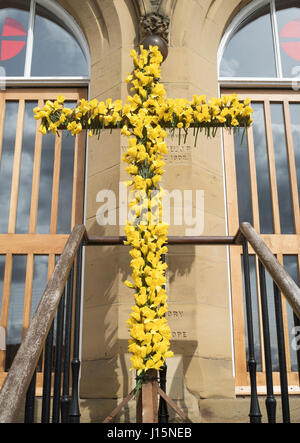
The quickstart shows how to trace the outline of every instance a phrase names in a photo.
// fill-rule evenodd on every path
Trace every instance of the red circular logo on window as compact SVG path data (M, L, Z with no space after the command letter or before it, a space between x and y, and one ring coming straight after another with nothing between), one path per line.
M281 39L282 38L286 38L293 39L293 41L282 41L281 43L282 47L287 54L294 59L298 61L300 61L300 20L295 20L286 24L283 28L280 34Z
M21 40L10 40L9 37L26 37L26 32L22 24L16 20L11 18L6 18L4 25L2 34L1 49L1 61L5 61L14 57L21 52L25 45L25 39Z

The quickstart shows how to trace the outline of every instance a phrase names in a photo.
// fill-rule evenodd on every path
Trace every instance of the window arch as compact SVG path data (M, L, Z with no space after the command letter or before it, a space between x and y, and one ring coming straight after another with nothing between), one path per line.
M219 78L257 78L280 79L291 79L300 74L300 11L299 0L258 0L252 2L237 15L228 28L222 40L219 50Z
M47 0L7 0L4 7L0 7L0 40L1 44L0 57L0 77L23 79L52 78L66 78L88 79L90 73L89 68L90 64L88 47L82 32L72 17L55 2Z

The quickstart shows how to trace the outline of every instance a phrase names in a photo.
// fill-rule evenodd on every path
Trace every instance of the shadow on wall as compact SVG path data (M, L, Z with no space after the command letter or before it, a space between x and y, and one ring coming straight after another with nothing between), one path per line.
M125 330L126 326L120 324L120 317L123 324L122 305L129 303L128 311L133 304L130 300L124 282L129 279L131 274L129 248L125 246L109 247L93 246L86 248L84 301L83 312L82 366L80 393L83 421L87 418L93 422L102 422L112 411L130 392L135 385L134 374L127 369L131 366L128 350L128 340L121 339L119 330ZM184 395L184 376L197 347L197 341L183 338L177 339L177 332L171 341L171 347L175 355L174 362L169 361L169 370L167 376L167 394L188 414L187 406ZM168 261L168 278L167 289L173 310L177 299L172 294L175 290L177 278L182 277L187 281L195 258L195 246L184 246L184 254L176 259L176 248L169 248L173 250ZM131 400L129 404L111 421L114 423L135 421L135 401ZM90 235L97 236L119 235L119 226L107 228L99 226L96 222L89 229ZM170 421L178 421L179 417L169 408ZM186 294L179 294L183 301ZM120 281L124 286L124 293ZM195 296L192 301L196 303Z

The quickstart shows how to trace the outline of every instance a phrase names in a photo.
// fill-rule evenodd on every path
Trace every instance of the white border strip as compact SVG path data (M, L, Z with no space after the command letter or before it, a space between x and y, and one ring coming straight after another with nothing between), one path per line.
M31 73L32 55L33 51L33 40L34 30L35 14L35 10L36 4L35 0L32 0L30 6L30 11L28 29L27 41L26 54L24 72L24 76L25 78L29 78Z
M219 77L219 83L220 87L245 88L249 89L250 88L292 88L297 80L300 80L296 78L291 79L291 78L248 78L242 78L238 77L234 78L230 77Z
M0 77L0 84L5 84L6 87L37 87L58 86L62 87L67 86L71 86L75 87L80 86L88 86L90 82L90 77L65 77L31 77L27 78L21 77Z
M283 76L282 62L281 57L280 45L278 27L277 17L276 10L275 0L271 0L270 6L271 8L271 15L272 27L273 37L275 56L277 75L281 80Z

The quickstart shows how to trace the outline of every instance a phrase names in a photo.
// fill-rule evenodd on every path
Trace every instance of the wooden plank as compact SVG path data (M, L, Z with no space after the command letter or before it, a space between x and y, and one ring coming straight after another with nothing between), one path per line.
M277 253L283 252L286 254L298 254L300 250L300 235L261 235L261 237L274 254Z
M254 145L253 129L252 127L247 130L248 151L249 161L250 187L251 191L252 206L253 220L253 226L256 231L260 233L260 228L259 205L258 199L257 180L256 165Z
M26 274L25 286L24 303L23 320L22 341L28 328L30 323L31 311L32 289L33 285L34 267L34 255L29 253L27 257Z
M298 234L300 234L300 224L299 201L298 191L297 174L295 162L295 157L293 139L290 112L289 102L285 99L283 103L284 113L285 128L287 149L288 160L290 176L290 183L292 196L293 210L294 217L295 231Z
M107 416L103 422L104 423L109 423L123 408L124 407L128 404L130 400L134 397L136 389L134 388L129 395L125 397L121 403Z
M300 248L300 235L289 235L285 236L281 235L273 235L275 236L267 235L261 235L261 237L264 242L274 254L277 254L283 252L288 255L298 255ZM234 246L234 250L242 252L242 246ZM249 244L249 254L255 254L253 248Z
M11 284L12 270L13 262L13 258L12 254L8 253L6 256L5 273L4 272L3 291L2 304L1 315L1 326L5 328L6 330L7 326L8 314L9 304L10 292Z
M55 265L55 254L49 254L48 269L48 279L49 281L54 271Z
M234 347L236 378L237 385L243 385L247 384L247 371L246 352L245 329L244 312L242 308L244 304L242 275L241 268L241 254L238 248L230 247L230 264L231 276L232 298L232 306L234 322L233 321L234 335Z
M173 410L173 411L177 413L183 421L185 423L191 423L191 421L184 413L175 403L175 402L166 395L158 385L158 390L157 388L158 393L167 403Z
M76 101L82 94L82 88L50 88L46 89L40 88L25 88L23 89L13 89L9 91L9 94L7 94L6 100L14 101L25 100L32 100L30 101L39 100L42 96L46 102L46 100L55 100L57 96L61 94L65 96L66 100Z
M19 103L19 108L18 112L17 125L15 144L14 160L12 178L11 194L10 207L9 220L8 229L8 233L15 233L16 218L18 201L20 171L21 163L22 147L23 133L24 123L25 105L25 101L21 99Z
M265 351L263 335L263 322L262 315L261 294L260 284L259 271L259 261L257 256L255 256L255 260L256 280L256 292L257 296L258 318L258 322L260 345L260 359L262 367L262 370L264 373L265 369ZM254 293L254 288L251 287L251 291L253 295ZM256 355L256 359L258 359L258 355Z
M266 100L264 103L265 115L265 123L267 139L267 147L269 162L270 182L273 213L274 233L279 235L281 232L280 219L278 198L277 183L276 168L274 150L273 136L272 129L271 118L270 101Z
M1 254L36 254L40 255L57 254L61 254L64 247L68 239L69 235L51 235L20 234L16 235L10 234L0 234L0 250Z
M75 142L74 163L73 191L72 207L71 226L71 231L76 224L81 224L83 220L84 214L84 204L85 182L86 154L86 141L87 135L85 131L76 136ZM83 98L87 99L87 93L86 89L80 89L79 94L78 100Z
M35 149L34 156L33 175L32 186L31 203L30 214L29 233L33 235L36 231L37 222L38 206L39 192L40 170L41 164L42 142L42 135L39 130L40 122L37 121L36 128ZM38 104L39 107L42 107L44 103L42 99L39 99Z
M158 392L157 371L151 370L147 372L147 379L143 382L137 397L136 410L136 423L158 423Z
M86 134L81 132L76 138L75 142L74 165L73 190L72 212L71 223L71 231L75 225L82 223L84 215L83 213L84 207L85 178L86 152Z
M229 235L235 235L238 229L239 225L238 197L236 179L235 151L233 134L223 130L224 144L225 170L226 174L226 191L227 199L228 215L228 219Z
M62 136L61 131L60 134L57 134L55 140L55 153L54 157L53 176L52 194L51 215L50 230L50 234L56 234L57 230L58 209L59 201L59 194L60 188L59 190L60 176L61 158Z

